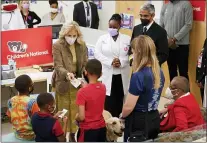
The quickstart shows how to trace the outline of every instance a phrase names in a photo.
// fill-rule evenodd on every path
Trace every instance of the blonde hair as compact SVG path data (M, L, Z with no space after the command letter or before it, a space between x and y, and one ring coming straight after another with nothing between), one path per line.
M134 57L133 62L133 72L137 72L141 70L143 68L150 65L151 66L154 78L154 88L157 89L160 87L160 68L158 60L156 54L156 47L152 39L148 36L144 35L140 35L132 41L132 48Z
M59 33L59 38L61 41L65 41L65 37L70 31L75 30L77 31L77 43L80 43L78 44L83 45L84 43L82 34L79 27L78 23L77 23L74 21L70 22L66 22L65 25L64 23Z
M18 5L20 10L24 9L23 8L22 5L23 1L28 1L30 4L30 1L28 0L19 0Z

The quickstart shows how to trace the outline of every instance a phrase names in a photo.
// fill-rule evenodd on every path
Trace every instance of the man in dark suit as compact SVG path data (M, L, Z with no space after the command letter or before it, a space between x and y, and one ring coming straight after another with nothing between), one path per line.
M94 29L98 29L99 23L99 17L97 8L96 4L92 3L94 2L89 2L89 0L83 0L83 2L78 3L74 5L73 18L73 20L77 22L80 26L85 27L93 28Z
M202 49L200 54L198 58L196 72L196 81L199 87L201 92L201 96L202 102L203 103L204 98L204 94L205 80L205 76L207 76L207 37L204 43L203 49Z
M164 29L155 22L154 21L153 19L155 15L155 9L153 4L148 3L144 5L143 5L140 10L140 16L141 24L138 25L134 27L131 39L131 41L135 38L140 35L147 35L152 38L152 40L154 41L156 48L157 56L160 65L164 63L167 60L168 56L169 49L168 48L168 44L167 33L165 29ZM129 50L130 51L129 55L131 55L133 51Z

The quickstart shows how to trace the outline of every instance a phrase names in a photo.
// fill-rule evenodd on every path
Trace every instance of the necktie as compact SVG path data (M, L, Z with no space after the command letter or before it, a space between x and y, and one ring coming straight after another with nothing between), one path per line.
M88 27L90 27L90 21L89 17L90 15L89 10L89 6L87 2L86 1L87 8L86 6L87 13L87 17L86 20L87 18L86 25Z
M147 31L147 27L144 27L143 30L143 35L146 35Z

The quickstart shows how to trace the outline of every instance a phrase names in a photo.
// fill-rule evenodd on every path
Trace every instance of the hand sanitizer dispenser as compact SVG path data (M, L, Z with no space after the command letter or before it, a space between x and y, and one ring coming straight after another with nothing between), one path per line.
M8 65L1 65L1 78L2 80L13 79L15 78L16 62L12 59L9 59L8 61Z

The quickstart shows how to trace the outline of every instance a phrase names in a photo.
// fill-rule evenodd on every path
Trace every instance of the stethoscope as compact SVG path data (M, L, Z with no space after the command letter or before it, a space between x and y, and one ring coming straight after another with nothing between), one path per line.
M8 30L9 29L9 25L13 16L12 12L8 12L10 13L10 18L8 22L8 23L3 25L4 30Z

